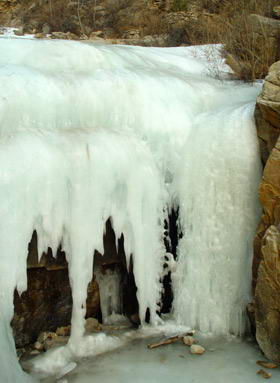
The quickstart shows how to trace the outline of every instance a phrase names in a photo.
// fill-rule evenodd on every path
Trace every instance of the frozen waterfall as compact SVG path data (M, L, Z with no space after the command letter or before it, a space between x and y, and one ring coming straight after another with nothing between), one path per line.
M175 205L180 207L180 225L183 235L179 243L176 270L172 272L174 296L173 314L175 323L196 327L204 332L219 334L241 334L244 328L244 310L250 296L250 268L253 237L259 215L257 188L260 177L260 163L252 110L260 86L246 85L227 80L222 82L209 76L202 48L151 48L95 45L83 42L22 40L2 38L0 42L0 200L0 372L1 380L10 383L30 381L29 376L22 372L17 360L9 323L13 316L13 290L23 292L27 285L26 266L27 246L34 230L38 233L40 255L49 247L55 251L61 243L67 255L73 299L72 330L67 352L71 353L83 339L87 284L91 280L94 249L103 252L103 232L106 220L111 217L117 239L123 234L127 259L133 253L134 271L141 322L149 308L153 327L162 322L158 310L162 287L161 282L166 251L163 243L164 221L170 208Z

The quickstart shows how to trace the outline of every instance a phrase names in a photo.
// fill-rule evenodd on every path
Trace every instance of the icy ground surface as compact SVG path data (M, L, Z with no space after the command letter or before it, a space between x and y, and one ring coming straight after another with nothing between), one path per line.
M222 339L206 339L200 338L200 344L206 348L206 353L201 356L189 354L189 348L181 343L172 344L151 350L147 349L148 344L160 340L156 338L137 339L114 351L100 355L92 359L84 359L80 361L75 369L58 381L62 383L91 383L95 382L110 383L182 383L259 383L264 379L255 373L262 367L256 365L256 360L265 360L258 348L254 343L247 341L242 342L238 340L227 341ZM272 374L271 382L277 382L280 378L280 369L275 370L266 370ZM41 380L45 383L53 383L58 380L52 378Z
M106 222L110 217L117 239L123 234L128 266L132 255L140 318L143 325L148 308L151 326L155 328L164 322L159 316L164 273L170 269L174 294L173 319L177 326L184 325L215 335L242 334L245 326L245 307L250 300L251 280L252 242L260 212L257 193L261 172L258 144L253 116L255 102L260 86L217 79L209 63L213 59L200 48L152 48L96 45L84 42L5 38L0 39L0 260L0 380L10 383L29 382L31 378L21 370L17 360L10 323L14 313L13 296L15 287L21 294L27 287L26 263L27 249L33 230L37 231L39 256L51 246L53 253L61 245L67 256L73 303L70 340L66 346L38 361L36 369L65 371L80 357L93 355L121 346L120 341L101 334L97 337L84 336L85 312L88 282L92 279L94 250L103 253L103 234ZM168 212L175 205L180 207L180 226L183 236L179 242L176 261L166 251L163 240ZM111 300L116 311L119 303L108 298L113 293L104 288L102 310ZM213 57L219 58L218 46Z

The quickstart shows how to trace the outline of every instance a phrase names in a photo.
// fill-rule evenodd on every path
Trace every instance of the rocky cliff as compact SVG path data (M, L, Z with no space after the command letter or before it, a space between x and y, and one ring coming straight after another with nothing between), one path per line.
M279 135L280 131L280 60L271 66L268 75L265 80L262 92L258 98L255 113L258 134L264 168L263 176L259 191L260 199L263 208L263 212L255 240L255 250L253 266L253 278L254 304L256 331L256 338L262 350L268 358L279 363L280 359L280 246L280 139Z

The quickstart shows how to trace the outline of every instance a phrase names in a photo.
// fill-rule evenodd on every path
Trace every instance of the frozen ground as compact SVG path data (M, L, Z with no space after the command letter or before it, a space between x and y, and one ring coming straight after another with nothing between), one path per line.
M151 350L147 349L148 344L160 338L147 338L133 341L119 349L95 357L81 360L76 368L70 374L59 380L60 383L92 383L96 382L109 383L157 383L204 383L250 383L259 382L264 379L255 373L262 367L256 365L256 360L265 360L256 345L250 341L243 342L235 340L230 341L205 339L199 341L206 347L207 351L203 356L190 355L188 347L181 343L177 343ZM266 370L272 373L271 382L277 382L280 378L280 370ZM43 383L52 383L58 381L54 379L44 379Z

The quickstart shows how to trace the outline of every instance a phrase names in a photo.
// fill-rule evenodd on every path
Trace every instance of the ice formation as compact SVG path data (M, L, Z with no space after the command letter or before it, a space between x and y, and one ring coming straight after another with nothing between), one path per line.
M207 73L206 59L186 48L168 49L94 45L89 43L6 39L0 40L0 161L2 166L0 174L0 259L1 263L0 288L0 373L2 381L22 383L31 379L19 368L9 323L13 315L13 293L15 286L20 293L26 289L26 267L27 245L34 230L38 233L39 255L50 246L54 251L61 244L67 255L73 299L72 330L69 346L73 350L81 345L84 329L84 320L87 285L91 278L94 249L103 252L103 232L106 220L111 217L117 239L123 232L126 257L133 253L134 271L142 323L149 307L152 325L162 322L157 313L162 287L160 281L165 253L163 242L164 221L167 209L177 203L180 208L180 223L184 236L180 243L178 265L173 275L174 295L174 318L180 324L195 326L203 331L222 334L242 332L244 321L242 314L249 295L252 239L258 217L257 186L260 175L260 164L252 113L259 87L212 79Z
M102 319L103 323L108 324L122 318L122 304L121 281L121 276L119 270L113 270L109 269L104 271L99 268L95 268L94 272L99 288L100 299L100 303L102 315Z

